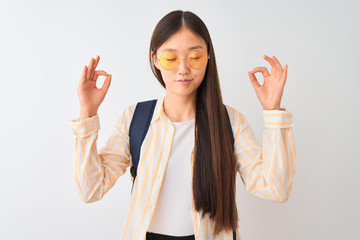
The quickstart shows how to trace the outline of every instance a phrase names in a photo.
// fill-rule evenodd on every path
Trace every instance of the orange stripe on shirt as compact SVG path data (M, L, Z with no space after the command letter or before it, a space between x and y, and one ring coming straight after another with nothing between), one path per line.
M292 119L291 121L283 122L265 122L265 125L289 125L293 123Z
M292 115L292 113L263 113L263 117L291 117Z
M95 129L99 129L99 126L95 126L93 127L88 129L84 131L75 132L77 133L75 134L81 135L85 135L92 131L97 130Z
M82 127L89 124L93 123L93 122L97 121L98 117L98 116L97 114L94 118L87 120L81 123L78 123L81 121L72 121L70 122L70 126L78 127Z
M82 170L82 165L81 167L79 162L79 172L78 172L81 179L82 186L84 194L84 197L87 202L88 198L86 186L83 179L81 172ZM87 140L84 138L81 139L81 143L83 154L85 151L85 143L83 143Z

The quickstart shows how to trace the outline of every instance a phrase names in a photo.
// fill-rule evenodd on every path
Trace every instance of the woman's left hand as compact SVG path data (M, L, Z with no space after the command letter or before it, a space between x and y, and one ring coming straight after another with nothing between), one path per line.
M264 110L280 110L280 104L287 76L288 65L285 65L283 68L277 58L274 56L271 58L265 55L264 54L264 59L268 61L272 67L271 72L271 76L266 67L258 67L254 68L251 72L248 72L249 77L258 98ZM262 85L260 85L254 73L261 72L264 78L264 81Z

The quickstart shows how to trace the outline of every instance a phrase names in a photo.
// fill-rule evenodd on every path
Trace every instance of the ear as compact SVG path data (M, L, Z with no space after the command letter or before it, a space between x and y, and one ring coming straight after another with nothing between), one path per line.
M151 51L151 57L155 67L159 70L160 70L160 67L158 62L156 58L157 58L153 51Z

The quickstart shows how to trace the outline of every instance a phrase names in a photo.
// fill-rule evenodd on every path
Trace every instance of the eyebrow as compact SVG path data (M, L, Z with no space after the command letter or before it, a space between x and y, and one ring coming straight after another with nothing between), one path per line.
M188 50L192 50L201 48L202 50L203 48L203 47L199 45L196 46L195 46L188 48ZM176 49L168 48L164 49L160 52L171 51L176 51Z

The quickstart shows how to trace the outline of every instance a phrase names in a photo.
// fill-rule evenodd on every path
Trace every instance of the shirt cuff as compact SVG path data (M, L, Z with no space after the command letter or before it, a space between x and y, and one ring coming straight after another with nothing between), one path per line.
M265 127L274 128L286 128L293 127L293 124L292 113L288 112L284 107L283 110L263 110L263 114Z
M94 115L94 116L78 121L78 119L75 119L70 122L70 126L72 129L74 135L80 137L86 137L96 132L100 129L100 123L98 114Z

